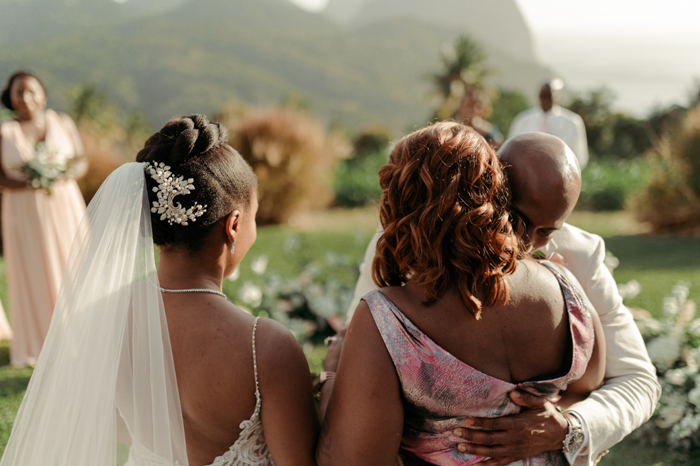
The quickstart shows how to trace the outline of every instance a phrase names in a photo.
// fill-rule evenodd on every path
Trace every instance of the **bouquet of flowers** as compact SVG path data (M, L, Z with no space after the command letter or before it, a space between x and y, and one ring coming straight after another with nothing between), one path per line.
M36 147L34 158L18 167L17 170L26 175L33 188L44 188L50 196L54 183L58 180L66 178L70 173L71 169L77 160L77 158L70 157L65 154L55 151L49 150L43 142L39 142Z

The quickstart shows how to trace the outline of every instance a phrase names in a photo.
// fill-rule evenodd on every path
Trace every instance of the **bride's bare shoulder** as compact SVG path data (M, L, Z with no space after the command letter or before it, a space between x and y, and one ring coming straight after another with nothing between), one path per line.
M282 324L269 318L262 318L258 320L257 326L255 346L257 355L260 363L270 367L275 367L284 371L284 366L291 364L296 365L300 360L306 365L306 360L302 348L293 334Z

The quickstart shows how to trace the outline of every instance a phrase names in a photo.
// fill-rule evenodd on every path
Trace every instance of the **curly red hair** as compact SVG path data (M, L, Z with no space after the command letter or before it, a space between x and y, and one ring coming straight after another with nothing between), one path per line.
M382 194L379 217L385 231L378 241L373 267L373 279L380 286L398 286L411 280L423 286L426 298L425 305L433 304L453 284L457 286L464 305L476 318L480 318L482 303L474 294L482 290L486 305L493 305L500 299L506 302L509 294L505 276L514 272L520 253L519 242L509 221L509 192L502 166L494 151L478 133L469 127L451 122L441 122L421 129L401 139L394 148L387 163L379 172Z

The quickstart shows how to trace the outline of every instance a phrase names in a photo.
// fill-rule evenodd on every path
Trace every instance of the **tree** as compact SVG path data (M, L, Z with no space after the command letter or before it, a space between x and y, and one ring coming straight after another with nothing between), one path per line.
M107 105L107 96L91 84L78 84L71 89L69 93L69 99L70 115L79 127L86 121L101 122L105 114Z
M485 66L487 56L478 43L465 36L459 36L453 45L445 45L441 51L440 58L442 70L431 77L435 86L436 94L442 99L435 116L439 119L450 119L458 107L466 90L475 89L487 90L491 87L487 84L487 78L493 75L493 71Z
M529 108L530 104L527 97L521 92L517 90L505 88L500 88L498 92L498 98L493 105L493 112L488 120L494 125L505 135L507 135L511 124L514 118L521 112Z

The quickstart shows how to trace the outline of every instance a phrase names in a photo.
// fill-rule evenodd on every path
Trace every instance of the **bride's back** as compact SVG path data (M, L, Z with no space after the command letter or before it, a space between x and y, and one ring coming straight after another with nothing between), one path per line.
M256 318L233 305L221 291L223 279L234 271L256 239L257 182L251 168L227 143L227 130L199 115L172 120L147 141L136 160L149 163L147 180L154 242L161 248L158 272L172 349L187 446L188 462L194 466L211 464L236 465L237 456L244 456L255 464L270 464L274 455L276 464L284 464L285 459L304 465L312 455L315 423L308 367L300 347L289 331L277 322ZM289 422L288 418L300 418L301 429L283 438L279 434L277 426ZM237 442L242 434L254 437L252 443Z
M196 464L199 456L207 457L208 451L213 451L216 457L226 451L238 437L241 422L250 418L256 404L252 340L254 318L237 309L222 297L197 294L186 296L164 293L164 301L175 366L190 461ZM264 325L259 325L256 334L264 334Z

